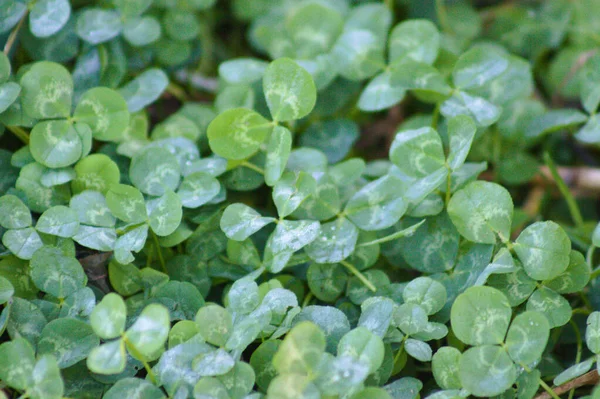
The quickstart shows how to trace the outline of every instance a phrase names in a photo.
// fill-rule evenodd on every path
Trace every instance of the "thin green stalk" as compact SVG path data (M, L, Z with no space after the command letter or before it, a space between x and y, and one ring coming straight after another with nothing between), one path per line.
M368 288L373 292L377 292L377 288L373 285L373 283L368 280L355 266L344 260L343 260L339 263L341 264L345 267L353 274Z
M582 339L580 331L576 323L575 323L572 318L569 322L573 329L575 334L577 350L576 354L575 363L576 364L580 363L581 359L583 346L582 343ZM568 398L571 399L573 398L575 390L575 386L570 390Z
M600 267L599 267L591 273L590 278L590 282L599 276L600 276Z
M310 302L310 301L313 297L313 296L312 292L309 292L305 298L302 304L303 309L306 305L307 307Z
M544 160L546 165L549 169L552 176L556 184L567 203L571 216L574 222L576 227L579 229L583 228L584 222L581 212L579 208L575 199L562 178L558 172L557 168L549 153L545 151L544 156Z
M28 145L30 140L29 135L25 130L20 127L16 126L6 126L6 128L10 131L25 144Z
M436 15L438 19L439 23L441 27L444 32L451 33L452 31L451 27L448 21L447 12L444 0L437 0L435 1L436 7Z
M256 165L247 161L243 161L240 165L246 167L263 175L265 174L265 170Z
M544 379L539 378L539 383L550 396L555 399L560 399L560 397L553 391L551 387L546 384L543 380Z
M440 110L441 103L437 103L435 107L434 111L432 115L432 119L431 126L433 129L437 129L439 120Z
M122 338L126 345L129 352L136 358L141 361L143 365L152 384L157 385L158 381L148 362L144 360L140 360L144 358L144 357L131 342L128 341L126 336L124 335Z
M446 185L445 202L446 208L448 207L451 197L451 191L452 183L451 170L448 168L447 180Z
M596 248L593 244L591 245L590 245L586 253L586 263L589 265L590 269L593 269L593 256Z
M157 235L151 229L151 232L156 250L163 272L168 274L168 272L166 268L166 264L161 250Z

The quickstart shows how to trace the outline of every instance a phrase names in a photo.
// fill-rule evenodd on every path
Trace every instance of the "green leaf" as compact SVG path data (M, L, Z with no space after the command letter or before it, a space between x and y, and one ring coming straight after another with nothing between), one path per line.
M495 244L497 235L502 242L507 242L510 238L513 210L514 206L509 192L498 184L480 181L474 181L455 193L448 204L448 213L452 221L461 235L473 242Z
M422 341L416 339L408 338L405 342L404 347L408 355L422 362L426 362L431 361L432 355L432 350L430 346L426 343Z
M132 113L140 111L150 104L156 101L168 86L169 82L168 76L161 69L152 68L145 71L119 89L119 92L126 102L128 110ZM152 27L153 22L144 22L145 21L156 21L150 17L143 17L139 24L144 24L148 23L151 25L144 29L157 29ZM131 43L131 37L127 37L127 28L125 31L125 36ZM147 35L144 31L144 35L148 41ZM136 30L141 28L136 27Z
M593 365L595 360L594 358L590 358L590 359L577 363L570 367L565 370L555 377L553 381L554 385L558 386L563 384L580 376L586 373L590 370Z
M109 293L103 297L101 301L94 307L94 309L90 315L90 323L96 335L103 339L110 339L118 337L124 332L127 313L125 303L121 297L114 293Z
M91 372L103 375L117 374L123 372L126 366L127 357L125 349L125 343L121 340L114 340L94 348L90 353L86 361L87 366Z
M507 334L505 343L509 355L516 364L522 364L527 365L532 364L541 358L549 338L550 326L546 318L543 314L531 311L526 311L516 316L512 322Z
M587 318L586 327L585 338L588 349L592 352L596 354L600 354L600 312L596 311L591 313Z
M99 339L94 333L90 325L85 322L71 318L59 318L52 321L45 326L38 342L38 356L46 354L51 355L56 358L59 368L66 368L71 366L87 357L91 350L99 345Z
M268 397L274 399L317 399L322 398L318 388L311 382L309 377L296 374L284 374L278 376L272 380L268 388L267 393Z
M455 65L452 74L454 85L460 89L471 89L480 87L489 83L505 71L509 65L508 59L502 54L485 46L480 46L472 48L460 56Z
M146 207L142 193L134 187L122 184L115 184L110 188L106 194L106 205L112 214L127 223L141 223L147 220Z
M560 294L575 293L583 290L590 280L591 271L589 266L584 257L580 252L572 250L570 253L570 260L567 269L561 274L549 281L544 281L544 285Z
M105 198L101 193L94 191L84 191L73 196L70 201L69 206L72 209L77 212L77 217L81 224L85 224L102 227L113 227L116 222L115 218L108 207Z
M572 312L569 302L562 296L547 287L541 286L543 287L537 289L529 298L525 309L533 311L537 311L543 314L548 320L551 328L562 326L569 322Z
M32 218L28 207L24 204L20 198L14 195L7 194L0 197L0 226L1 226L7 229L18 229L30 227L32 223Z
M347 316L338 308L330 306L324 306L312 305L304 307L300 313L294 318L294 325L308 321L318 326L325 335L327 352L331 353L335 353L340 339L351 330L350 323Z
M361 93L357 105L360 110L370 112L380 111L388 108L400 102L404 97L406 92L406 88L396 83L393 75L391 71L386 70L374 77L366 86Z
M43 186L48 187L58 186L63 184L68 183L76 178L76 174L75 170L71 167L64 167L66 168L50 169L46 170L42 176L40 182Z
M100 87L96 87L85 92L80 99L73 116L76 121L85 123L91 128L93 137L97 140L106 141L117 141L121 139L129 125L129 121L130 117L127 104L123 96L116 91L108 88Z
M278 223L269 240L270 241L268 245L275 254L283 252L295 252L299 250L314 241L318 236L320 232L320 226L319 222L306 220L296 221L283 220Z
M143 309L141 313L131 327L125 333L124 339L133 357L151 358L155 355L157 351L163 347L167 340L170 327L169 311L163 305L155 304L150 304ZM135 350L133 353L131 347Z
M386 175L365 185L348 200L344 212L351 221L361 229L366 231L379 230L392 226L403 216L407 209L407 203L402 196L402 189L403 185L400 180L391 175Z
M71 7L68 0L38 0L32 7L29 17L30 29L34 36L42 38L54 35L56 33L66 24L71 14Z
M121 19L118 12L111 10L106 10L98 8L88 8L78 15L76 26L77 35L82 39L93 45L109 41L120 34L122 27Z
M529 139L533 139L541 137L546 134L571 127L586 122L587 116L583 113L574 109L558 109L548 111L543 114L532 119L526 128L525 137Z
M433 128L426 127L415 130L407 130L398 132L395 137L390 149L390 159L402 172L408 176L418 178L426 177L437 171L445 166L445 158L441 138Z
M105 252L113 250L117 239L117 234L114 228L98 227L92 226L80 225L78 232L71 238L79 244L88 248Z
M250 364L256 374L256 383L258 387L264 391L266 391L272 379L276 377L277 371L273 365L272 360L280 347L281 341L277 340L267 340L257 347L250 357Z
M267 138L272 130L272 124L266 119L256 112L249 109L240 108L225 110L209 124L207 133L211 150L216 154L230 160L242 160L250 157L258 151L261 145Z
M273 358L273 367L281 374L292 373L302 375L309 375L316 372L324 352L326 343L325 336L319 327L312 323L308 322L302 322L293 327L279 347Z
M476 126L471 118L467 116L458 116L448 120L448 133L450 144L450 148L447 163L452 170L456 170L463 165L471 148L476 132Z
M251 84L261 79L268 65L265 61L253 58L236 58L234 59L228 60L219 64L218 71L220 77L230 84Z
M447 118L455 117L461 115L466 115L471 117L479 127L487 127L497 122L501 115L501 108L481 97L471 95L462 91L457 91L449 99L442 103L440 110L441 114Z
M390 63L394 63L402 59L408 58L413 60L431 65L436 60L440 45L440 35L435 25L430 21L423 19L412 19L414 20L405 21L395 26L390 35L389 42L389 53Z
M220 221L220 226L222 230L227 236L229 238L238 241L242 241L246 239L269 223L270 223L276 220L270 217L263 217L253 209L243 204L231 204L226 208Z
M307 270L307 282L310 290L314 295L318 299L325 302L334 302L345 290L348 278L343 267L338 264L324 264L312 263Z
M34 350L28 342L23 338L16 338L11 341L5 342L0 346L0 357L4 360L0 364L0 379L6 383L10 387L21 390L25 390L33 385L32 373L34 368L35 354Z
M375 34L367 30L350 30L344 32L338 39L333 49L333 56L340 75L349 80L362 80L371 77L385 67L384 54L384 47L382 43Z
M228 301L228 308L232 310L233 312L243 314L248 314L257 308L260 302L259 291L258 286L255 281L249 278L243 278L234 282L227 295Z
M344 218L339 218L331 222L322 224L319 236L311 243L306 246L305 250L308 256L314 261L320 263L334 263L339 262L347 258L354 252L358 238L359 232L358 228L348 220Z
M394 321L395 323L401 331L408 335L413 335L425 329L428 321L427 314L424 308L416 304L402 304L394 311Z
M383 342L380 337L374 334L365 327L358 327L343 336L338 345L337 352L338 356L343 356L345 355L353 357L360 362L369 365L369 373L375 372L382 364L384 356L384 347Z
M79 228L79 221L76 212L70 208L65 206L55 206L47 210L41 215L36 224L36 230L43 233L65 238L69 238L75 235Z
M180 198L178 195L171 191L167 191L161 197L150 200L146 203L148 211L150 228L159 236L166 236L174 232L181 222L182 218L182 206Z
M316 88L312 77L307 71L292 60L288 58L281 58L271 62L265 71L263 78L263 88L267 104L274 121L289 121L299 119L309 114L315 106L316 98Z
M201 376L216 376L225 374L231 370L236 363L229 353L220 348L219 349L206 353L201 354L194 359L192 366L195 372L196 372Z
M278 212L278 215L282 218L289 215L299 207L316 189L316 180L309 174L301 171L299 172L285 172L273 187L272 197Z
M87 278L81 265L74 257L66 256L59 248L50 246L44 246L34 253L30 263L32 280L39 289L58 298L64 298L84 287L87 281Z
M177 192L183 206L187 208L197 208L207 203L217 196L221 189L221 185L217 179L205 172L194 172L194 173L187 175L183 180Z
M40 237L34 228L28 226L28 228L9 230L2 236L2 244L12 252L16 256L22 259L30 260L37 250L43 246L43 243Z
M163 399L165 396L160 388L154 385L149 381L138 378L124 378L119 380L104 393L103 398L108 399L118 399L126 397L133 399L140 399L144 398L151 399Z
M40 357L36 363L32 373L33 386L29 387L29 394L32 399L60 399L63 397L64 389L64 385L56 359L53 356L45 355Z
M129 176L134 186L147 195L160 196L164 194L168 190L174 191L178 187L180 179L180 165L176 157L165 148L161 147L150 147L135 155L132 159L129 172Z
M76 194L86 190L90 190L99 191L104 194L110 189L112 185L119 183L120 177L119 167L111 158L104 154L96 153L87 156L79 161L74 168L77 175L76 179L71 182L72 191Z
M402 293L403 298L405 303L419 305L430 315L434 314L443 308L446 302L447 296L446 290L443 284L428 277L417 277L409 282L405 287Z
M327 157L329 163L337 163L346 157L359 137L359 126L351 120L345 119L336 119L318 123L313 123L304 131L300 137L300 145L308 147L312 147L323 151Z
M469 345L478 345L497 344L502 343L510 322L512 311L511 307L505 295L497 289L483 286L469 288L457 297L452 306L451 313L451 319L452 329L457 338Z
M161 28L159 20L152 16L144 16L142 17L132 18L124 23L123 28L123 36L133 47L141 47L146 46L155 42L161 37ZM160 86L151 84L148 88L149 98L153 96L157 96L157 92L161 93L164 88L159 90ZM137 110L138 105L133 105L136 103L128 101L129 109ZM142 99L139 97L141 105L142 104L146 103L146 105L152 102L147 99Z
M14 287L13 286L9 280L4 277L0 276L0 304L5 304L14 295L15 291Z
M521 261L528 276L536 280L544 280L556 277L565 271L569 265L570 259L571 243L568 236L559 225L551 221L545 222L537 222L524 229L514 243L514 249L518 257Z
M328 52L338 36L341 32L344 24L344 20L340 11L332 7L325 4L315 3L307 3L294 8L285 21L286 25L286 29L293 43L295 52L298 58L306 59L310 59L320 54Z
M461 384L465 389L474 395L484 397L491 397L500 394L509 388L515 381L517 377L516 369L512 361L504 349L498 346L486 345L472 348L466 351L462 356L459 363L459 373Z
M233 327L232 315L224 308L218 305L211 304L204 307L200 308L196 315L195 320L199 327L201 336L208 342L216 346L224 346L232 331Z
M273 130L269 139L267 146L265 165L265 171L264 175L265 183L269 186L273 186L281 177L283 173L291 151L293 138L291 132L286 128L282 126L276 126Z
M73 81L68 70L62 66L56 63L46 61L42 61L34 64L20 79L22 102L24 110L30 116L37 119L64 118L70 116L73 91Z
M432 371L436 382L442 389L461 389L462 387L459 377L459 363L461 356L461 354L459 350L453 347L446 346L437 350L432 359Z
M238 361L232 369L227 373L216 378L226 387L230 397L246 397L245 395L249 394L254 386L255 382L255 373L252 367L247 363Z
M21 87L17 83L13 82L7 82L0 85L0 114L7 110L17 99L21 91Z

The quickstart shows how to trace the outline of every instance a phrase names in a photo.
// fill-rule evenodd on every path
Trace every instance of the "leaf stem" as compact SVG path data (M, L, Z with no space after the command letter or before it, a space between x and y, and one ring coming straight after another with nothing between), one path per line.
M440 111L440 109L441 103L437 103L434 109L432 116L431 128L436 129L437 131L438 126Z
M149 364L146 360L142 360L145 358L131 342L127 340L127 338L124 334L122 338L125 343L129 352L130 352L133 357L142 362L149 378L150 378L152 384L157 385L157 379Z
M311 300L312 300L313 296L312 292L309 292L306 296L302 304L303 309L306 305L307 307Z
M353 274L368 288L373 292L377 292L377 288L373 285L373 283L368 280L355 266L344 260L343 260L339 263L345 267Z
M423 220L405 229L396 232L384 237L371 241L362 243L356 246L359 247L369 246L388 242L400 238L410 236L425 222L425 218Z
M248 168L254 171L263 175L265 174L265 170L256 165L247 161L243 161L240 165Z
M12 47L15 42L19 32L28 14L28 11L25 11L25 12L21 18L17 25L10 34L4 47L3 52L7 55L8 55Z
M560 399L560 398L552 389L552 388L545 383L542 378L539 378L539 383L550 396L551 397L555 399Z
M544 155L544 159L545 163L549 170L559 190L567 203L571 216L577 228L580 229L583 227L584 223L582 215L580 210L575 199L570 191L567 186L565 182L558 172L557 168L549 153L545 151Z
M600 267L599 267L591 273L590 278L590 282L599 276L600 276Z
M451 194L452 182L451 171L449 167L448 168L448 172L446 185L445 202L446 208L447 208L451 199Z
M180 86L172 82L170 82L167 87L166 91L182 103L187 101L188 97L186 91Z
M10 131L25 144L28 145L30 140L29 135L25 130L20 127L16 126L11 126L7 125L6 128Z
M164 273L168 273L166 267L165 261L161 250L157 235L150 228L154 243L161 267Z
M580 362L581 361L582 349L582 339L580 331L576 323L575 323L572 318L569 322L573 329L575 334L577 350L576 354L575 363L576 364ZM575 390L575 386L570 390L568 398L571 399L573 398Z

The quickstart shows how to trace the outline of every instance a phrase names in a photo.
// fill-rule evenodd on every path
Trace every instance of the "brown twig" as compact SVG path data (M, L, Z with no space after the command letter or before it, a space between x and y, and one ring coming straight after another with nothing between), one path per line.
M17 25L10 34L4 47L3 51L7 56L10 51L18 35L18 33L22 26L27 16L28 12L25 12L21 18Z
M559 386L553 388L554 393L559 396L563 394L568 392L573 389L588 385L597 385L600 381L600 377L596 369L583 375L565 383ZM550 399L552 398L548 392L542 392L533 399Z

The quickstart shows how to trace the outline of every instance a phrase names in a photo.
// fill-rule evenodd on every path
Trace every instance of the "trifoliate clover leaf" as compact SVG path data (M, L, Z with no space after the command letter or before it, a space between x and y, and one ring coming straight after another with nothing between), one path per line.
M68 117L71 112L71 108L73 92L73 81L71 75L65 67L53 62L42 61L36 63L21 77L20 82L22 89L22 102L25 112L32 117L38 119L63 118Z
M390 149L390 160L405 174L412 177L419 178L427 177L441 168L445 167L445 157L441 139L437 132L430 127L420 128L421 129L400 131L396 135Z
M95 334L89 324L83 321L72 318L58 318L48 323L43 329L37 346L38 356L46 354L54 356L57 360L58 366L62 369L69 367L86 358L91 351L93 349L99 345L99 339Z
M102 87L98 87L89 90L82 95L74 112L74 119L79 122L87 124L91 129L93 137L98 140L105 141L119 141L123 136L126 129L128 128L130 116L127 104L123 96L114 90Z
M180 164L175 156L165 148L157 147L150 147L135 155L132 159L129 172L129 176L134 186L144 193L150 195L157 196L161 196L168 190L174 190L179 186L180 178Z
M157 351L163 347L168 337L168 333L170 328L170 322L168 310L163 305L155 304L150 304L143 309L141 313L133 324L126 332L124 338L130 352L135 358L142 357L138 360L152 359L155 356Z
M459 364L459 377L462 386L474 395L482 397L491 397L500 394L512 386L517 377L516 367L504 349L498 346L487 345L473 347L469 349L461 356Z
M118 337L125 331L125 324L127 313L125 302L123 300L120 296L114 293L109 293L95 306L90 316L90 323L94 333L103 339L110 339Z

